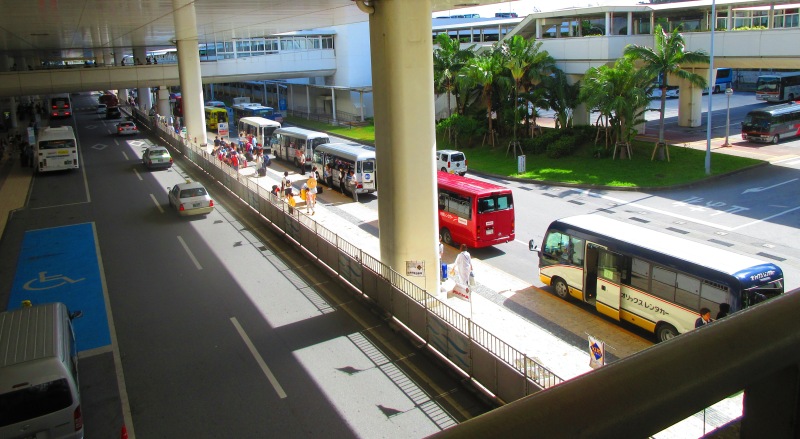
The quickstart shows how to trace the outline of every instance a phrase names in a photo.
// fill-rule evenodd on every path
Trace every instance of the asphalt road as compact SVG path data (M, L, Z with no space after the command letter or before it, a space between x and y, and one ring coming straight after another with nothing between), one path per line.
M191 437L423 437L490 409L436 361L423 353L305 255L301 254L214 183L206 183L217 209L206 217L180 218L167 205L167 188L186 179L203 179L201 173L176 156L176 166L169 170L148 172L139 164L142 151L150 142L142 136L120 138L113 134L113 123L93 113L90 96L74 97L83 165L79 171L35 176L27 207L15 213L5 231L0 258L3 285L11 285L16 263L37 264L16 259L26 231L84 223L93 224L113 345L81 352L80 376L87 437L117 437L125 424L130 437L162 438ZM82 335L77 326L79 350Z

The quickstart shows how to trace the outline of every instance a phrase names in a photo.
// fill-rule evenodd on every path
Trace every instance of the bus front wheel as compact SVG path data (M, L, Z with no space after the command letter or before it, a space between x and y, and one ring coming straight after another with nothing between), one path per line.
M441 236L443 242L451 246L455 246L455 244L452 238L452 236L450 232L447 228L444 228L440 230L440 238Z
M657 326L656 331L656 336L658 341L661 342L674 338L680 334L675 327L670 324L666 323L662 323Z
M778 144L780 140L779 134L778 136L777 134L772 137L771 142L773 144Z
M569 290L568 286L565 281L559 278L556 278L553 283L553 287L555 295L560 298L564 300L569 300L570 298Z

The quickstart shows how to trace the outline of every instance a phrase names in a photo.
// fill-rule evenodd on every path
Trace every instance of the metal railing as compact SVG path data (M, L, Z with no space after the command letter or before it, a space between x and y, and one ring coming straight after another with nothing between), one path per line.
M563 380L545 367L446 304L372 256L361 251L358 246L348 241L301 212L299 208L290 208L281 198L273 196L251 179L211 156L197 144L184 139L159 117L149 117L138 109L134 109L135 115L143 127L160 137L263 216L268 223L316 257L361 294L367 297L394 319L446 359L498 403L505 403L560 384Z

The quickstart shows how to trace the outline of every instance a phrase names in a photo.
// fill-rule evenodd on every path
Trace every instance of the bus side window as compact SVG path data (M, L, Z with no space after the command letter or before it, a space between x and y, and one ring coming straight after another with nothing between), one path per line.
M650 271L650 264L643 260L636 258L631 258L631 268L630 272L631 274L629 279L626 283L623 279L623 283L644 291L649 291Z
M658 297L660 297L669 301L674 302L675 300L675 286L677 273L676 272L659 267L653 267L652 288L650 292Z
M703 281L700 287L700 307L706 307L712 310L712 315L716 315L716 312L719 308L719 304L724 303L729 303L728 297L729 293L728 288L725 286L707 281Z
M678 272L676 282L676 293L675 302L692 310L700 310L700 280L680 273Z
M447 199L447 194L441 193L440 193L438 197L438 206L439 210L445 210Z
M573 265L583 266L584 258L585 243L583 239L572 237L569 248L569 259Z

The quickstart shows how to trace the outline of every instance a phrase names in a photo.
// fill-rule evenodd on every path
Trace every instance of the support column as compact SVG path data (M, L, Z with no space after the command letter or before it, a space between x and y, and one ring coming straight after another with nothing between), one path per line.
M306 88L306 96L307 112L307 116L309 116L311 112L310 101L310 86L307 85Z
M696 86L686 80L671 77L669 82L676 81L679 86L679 100L678 125L684 127L698 127L702 125L702 88ZM690 69L696 73L705 77L709 75L709 69Z
M332 109L332 113L333 123L336 124L337 122L336 99L335 91L332 87L331 92Z
M611 13L609 12L605 12L605 36L608 36L613 34L613 29L610 27L612 26Z
M627 35L629 36L633 35L633 13L628 11L627 16Z
M374 93L376 151L381 198L379 205L380 245L381 260L419 286L435 294L438 292L439 279L436 180L434 161L435 148L432 43L431 0L383 0L374 4L374 13L370 15L369 22ZM424 277L407 276L406 266L424 262Z
M168 120L171 115L171 108L169 99L170 95L169 89L165 84L159 87L158 93L157 108L157 113L162 116L166 117Z
M198 144L203 146L207 145L207 136L205 124L205 116L203 108L203 101L202 81L200 67L199 49L194 1L190 0L173 0L173 6L175 10L174 18L176 33L176 41L179 73L183 105L183 115L188 137L192 141L196 140Z
M733 8L730 4L727 9L726 30L729 31L733 29Z
M592 121L590 119L590 110L583 102L573 109L572 122L573 126L584 125L590 125ZM584 75L567 75L567 80L570 85L574 85L574 84L582 79Z
M536 25L536 31L535 29L536 35L536 39L538 40L542 39L542 23L543 19L539 18L538 17L535 21Z
M137 89L137 100L138 108L146 113L148 113L152 107L152 96L150 88L143 88L141 87ZM145 65L147 55L146 48L142 47L137 47L133 49L134 60L137 65Z

